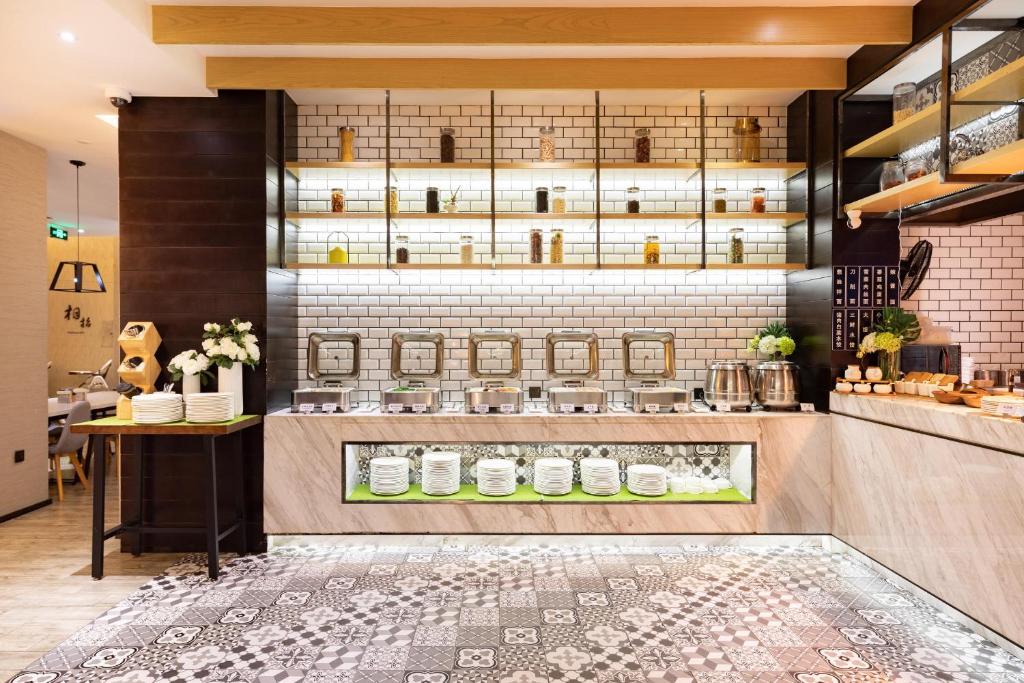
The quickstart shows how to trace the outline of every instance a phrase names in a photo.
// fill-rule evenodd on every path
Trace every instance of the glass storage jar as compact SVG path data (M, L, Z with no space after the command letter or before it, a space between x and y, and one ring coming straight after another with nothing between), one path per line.
M750 194L750 213L766 213L766 192L764 187L756 187L751 189Z
M388 193L389 210L392 215L399 213L399 193L398 188L393 186L389 188Z
M713 213L727 213L727 188L715 188L713 191Z
M397 235L395 239L395 262L399 264L408 264L410 260L409 238L405 235Z
M890 189L904 183L905 179L903 164L898 160L890 160L884 162L880 177L880 189L883 191Z
M562 264L564 257L564 235L562 229L553 229L551 234L550 253L550 262L553 264Z
M920 178L927 174L925 159L921 158L908 160L905 165L904 175L907 182Z
M440 129L440 159L441 163L454 163L455 159L455 128L445 127Z
M440 211L439 192L437 187L426 187L426 213L439 213Z
M474 261L474 239L472 235L462 235L460 238L460 263L465 264L472 264Z
M331 212L336 213L343 213L345 209L345 192L343 188L332 188L331 193Z
M893 124L897 123L906 119L913 115L914 111L914 103L916 96L916 84L912 82L900 83L893 87L892 100Z
M740 264L744 262L744 232L743 228L736 227L729 230L729 242L728 263L735 264Z
M538 145L539 143L539 161L554 161L556 157L556 146L554 134L555 130L553 126L541 126L539 130Z
M345 162L351 162L355 160L354 143L356 132L355 128L346 126L339 129L340 145L340 161Z
M650 163L651 140L649 128L639 128L635 130L634 145L634 159L636 163Z
M626 189L627 190L626 212L630 214L640 214L640 191L638 187L633 186Z
M552 199L552 213L562 214L566 213L566 186L555 186L552 190L553 194Z
M660 260L660 244L658 234L646 235L644 249L644 263L647 265L651 265L658 264Z
M543 231L538 228L532 228L529 233L530 255L530 264L536 264L543 263Z
M547 187L536 187L535 213L549 213L549 192Z
M757 117L737 117L733 127L734 143L733 149L735 160L743 162L757 162L761 161L760 152L760 135L762 130Z

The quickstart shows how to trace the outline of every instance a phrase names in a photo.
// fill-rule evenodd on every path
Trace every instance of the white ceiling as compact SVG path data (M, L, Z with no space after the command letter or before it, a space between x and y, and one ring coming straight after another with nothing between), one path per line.
M159 46L151 43L149 0L0 0L0 129L44 147L49 153L49 212L55 221L74 223L74 169L66 162L74 157L88 162L82 173L82 225L90 235L117 231L117 130L95 117L115 112L104 96L105 86L122 86L138 96L211 96L205 87L204 57L208 55L283 56L515 57L530 56L586 57L787 56L848 57L858 46L829 46L705 48L660 46L642 47L478 47L296 46ZM161 0L174 4L357 5L408 6L411 0ZM642 0L642 6L774 5L829 6L838 3L827 0ZM789 102L796 92L749 92L717 93L719 103L741 101L767 104ZM431 6L537 5L550 6L550 0L430 0ZM634 5L628 0L558 0L561 6ZM846 5L913 5L916 0L841 0ZM299 101L323 101L323 97L343 97L342 93L296 91ZM69 45L58 38L60 31L72 31L78 39ZM673 94L678 100L693 101L695 93ZM629 98L624 94L608 93L609 101Z

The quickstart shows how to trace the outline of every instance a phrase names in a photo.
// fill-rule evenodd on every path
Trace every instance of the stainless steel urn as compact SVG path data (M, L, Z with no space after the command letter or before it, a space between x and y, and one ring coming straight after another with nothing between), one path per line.
M767 408L790 409L799 407L799 373L797 364L786 361L765 361L758 364L755 370L754 381L755 396L758 404Z
M716 360L709 365L706 376L705 393L705 401L713 407L717 405L728 404L731 409L748 409L752 402L753 396L750 376L747 364L741 360Z

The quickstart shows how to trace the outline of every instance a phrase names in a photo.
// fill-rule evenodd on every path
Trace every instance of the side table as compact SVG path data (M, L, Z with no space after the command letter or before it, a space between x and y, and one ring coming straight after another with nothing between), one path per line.
M105 529L105 457L95 458L93 469L92 577L100 580L103 576L103 545L105 540L126 533L135 535L134 555L141 554L141 539L144 534L167 533L193 533L206 535L207 543L209 578L216 580L219 574L219 541L237 531L242 535L242 548L246 545L246 530L244 465L245 457L242 453L242 503L236 520L224 530L219 527L217 510L216 439L262 423L262 415L243 415L227 422L207 424L179 422L155 425L141 425L128 420L109 417L76 424L71 427L72 432L89 434L91 449L94 441L110 435L139 437L137 456L137 495L135 519ZM147 438L152 436L199 436L203 438L206 475L204 485L206 516L204 527L156 527L145 524L143 518L143 487L146 454L145 449Z

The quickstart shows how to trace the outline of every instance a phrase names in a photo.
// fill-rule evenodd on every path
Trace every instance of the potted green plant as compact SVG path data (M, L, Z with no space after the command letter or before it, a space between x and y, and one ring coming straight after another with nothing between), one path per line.
M916 314L897 307L887 307L883 309L880 321L875 324L874 331L863 338L858 346L857 357L862 359L866 356L873 353L877 354L878 364L884 381L896 381L900 375L900 352L903 346L918 339L922 330Z
M777 321L771 323L756 334L748 343L747 350L756 354L760 353L766 355L772 360L782 360L787 356L792 355L796 349L796 344L789 330L782 322Z

